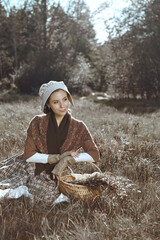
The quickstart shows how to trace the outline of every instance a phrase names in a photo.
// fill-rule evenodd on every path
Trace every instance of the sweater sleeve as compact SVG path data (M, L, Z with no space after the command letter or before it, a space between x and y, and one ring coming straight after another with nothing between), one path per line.
M85 161L94 162L94 159L91 157L92 156L87 153L80 153L78 157L75 157L76 162L81 162Z
M24 151L24 158L25 160L29 158L34 155L34 154L38 152L38 151L35 145L32 134L33 122L33 120L32 120L27 131L27 137L25 142Z
M99 155L99 151L94 141L92 136L89 131L87 127L84 123L82 123L83 125L83 135L82 139L83 143L82 146L85 152L89 154L96 162L98 162L100 157Z
M40 163L44 164L48 163L48 157L49 155L48 154L36 153L35 154L30 157L31 158L26 159L26 162L31 163L29 162L33 163L31 162L36 163Z

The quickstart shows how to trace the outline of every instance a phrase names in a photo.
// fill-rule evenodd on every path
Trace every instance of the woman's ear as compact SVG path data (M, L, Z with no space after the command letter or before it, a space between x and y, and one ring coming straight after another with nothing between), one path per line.
M50 105L49 100L46 104L46 105L48 108L49 109L50 109Z

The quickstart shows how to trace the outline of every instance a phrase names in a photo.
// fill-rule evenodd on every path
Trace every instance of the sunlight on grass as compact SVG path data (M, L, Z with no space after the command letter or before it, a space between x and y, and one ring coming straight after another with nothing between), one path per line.
M109 198L101 198L97 203L91 203L76 201L71 201L71 203L65 203L50 207L41 202L35 203L31 203L29 199L22 198L17 200L5 200L0 202L1 223L0 230L2 233L2 240L10 239L32 239L36 240L43 239L60 239L69 240L82 239L91 240L102 239L154 239L158 240L160 235L160 222L159 218L160 214L160 164L159 160L160 150L160 123L159 119L160 115L160 111L136 115L131 114L118 111L116 108L96 103L91 100L76 97L74 100L75 106L71 108L72 115L77 118L84 121L92 134L97 145L100 151L101 159L98 165L103 172L110 172L115 176L123 183L128 195L127 200L119 202L116 198L114 203L109 201ZM36 97L30 97L27 101L22 99L11 103L0 103L1 112L0 133L0 158L1 160L23 151L27 128L30 121L35 114L40 114L40 99Z

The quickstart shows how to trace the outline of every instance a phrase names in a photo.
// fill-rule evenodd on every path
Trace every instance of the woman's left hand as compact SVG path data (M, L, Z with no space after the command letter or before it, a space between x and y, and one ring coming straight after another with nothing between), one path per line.
M72 157L77 158L75 157L79 157L79 153L77 152L71 152Z
M71 153L67 152L63 154L62 155L68 154L66 156L67 159L69 157L69 154L70 154L70 156L72 156L73 158L79 157L80 154L78 152L70 152ZM53 176L53 179L56 179L57 178L59 180L59 176L55 174L52 175ZM60 161L63 161L62 159L64 159L65 157L62 158ZM69 154L68 153L69 153ZM74 161L75 161L75 160ZM58 165L58 164L57 165ZM53 171L54 171L54 170Z
M53 175L52 174L53 180L58 179L59 181L59 176L54 174Z

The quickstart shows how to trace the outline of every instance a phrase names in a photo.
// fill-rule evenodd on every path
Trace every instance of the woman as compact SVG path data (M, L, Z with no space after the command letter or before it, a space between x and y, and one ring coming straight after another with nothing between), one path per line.
M99 159L99 152L88 129L83 122L72 117L68 110L71 103L73 106L73 101L67 87L63 82L51 81L40 86L39 94L42 99L42 110L44 114L36 116L32 119L27 132L27 136L25 144L24 157L26 161L25 171L28 173L28 178L26 184L30 193L39 198L52 203L58 195L56 180L58 177L67 166L76 162L77 161L86 161L97 162ZM80 153L76 152L82 147L85 153Z

